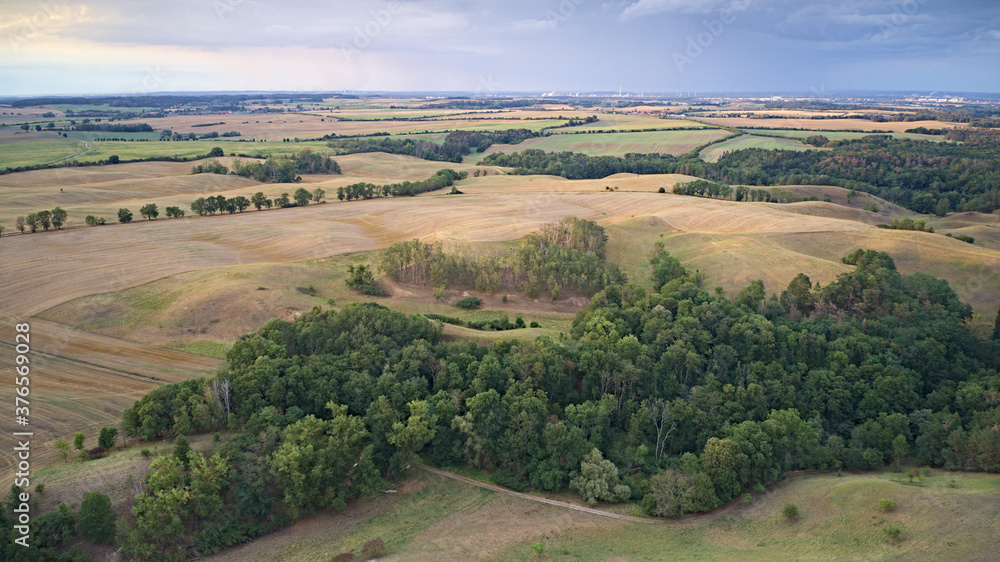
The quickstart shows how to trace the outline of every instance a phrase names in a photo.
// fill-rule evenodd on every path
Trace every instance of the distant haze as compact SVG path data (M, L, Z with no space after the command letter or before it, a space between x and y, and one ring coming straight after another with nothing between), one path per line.
M0 95L83 93L142 93L190 90L404 90L493 92L504 91L624 91L673 94L700 91L786 91L823 93L848 90L1000 92L1000 4L995 0L493 0L339 1L203 0L4 0L0 8Z

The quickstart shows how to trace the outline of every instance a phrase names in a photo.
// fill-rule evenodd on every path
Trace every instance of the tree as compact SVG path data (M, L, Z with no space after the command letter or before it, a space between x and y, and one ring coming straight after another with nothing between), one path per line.
M185 214L184 210L178 207L174 206L169 206L165 208L165 215L169 218L179 218L184 216Z
M208 213L208 204L206 198L200 197L191 203L190 207L192 211L196 213L200 216L203 216Z
M222 148L220 147L213 147L210 151L207 156L210 157L219 157L224 156L224 152Z
M142 216L147 218L147 220L151 220L157 218L159 214L158 206L154 203L150 203L141 207L140 212Z
M67 212L59 207L55 207L51 212L51 223L58 231L65 222L67 218Z
M1000 340L1000 307L998 310L995 320L993 333L992 338L996 340Z
M250 201L258 211L265 205L267 200L263 192L257 192L251 196Z
M429 406L426 400L414 401L407 404L410 412L410 416L405 424L401 422L395 422L392 426L391 430L386 436L388 442L397 448L396 459L392 464L401 468L418 462L419 458L416 453L422 449L434 436L436 417L429 415Z
M29 229L31 233L35 233L39 225L38 220L37 213L30 213L25 217L25 222Z
M133 216L130 210L126 208L120 208L117 214L119 223L128 223L132 221Z
M570 482L570 488L578 493L591 505L595 505L599 499L611 503L626 501L631 495L631 489L620 481L617 467L610 461L604 459L599 449L595 447L584 459L581 463L580 470L574 472L574 476Z
M180 435L175 440L172 455L185 467L187 467L189 462L189 454L191 451L189 439L184 435Z
M68 441L64 439L60 439L55 441L54 446L57 453L64 462L68 461L67 460L70 449L70 446Z
M231 202L240 213L244 212L250 205L251 201L244 196L240 195L232 199Z
M304 188L300 187L294 193L293 198L298 206L306 206L312 198L312 194Z
M97 223L97 219L98 218L93 215L87 215L85 219L85 224L89 226L95 226Z
M15 220L15 226L22 235L25 230L26 224L24 216L17 216Z
M945 216L950 210L950 202L948 198L941 197L938 202L935 209L935 214L940 217Z
M83 536L89 539L95 544L109 544L113 542L115 526L115 515L112 510L109 496L95 492L85 492L81 503L77 527L78 532Z
M902 435L896 435L891 444L895 463L898 467L902 461L907 455L909 452L909 446L906 437Z
M98 440L99 446L106 449L110 449L114 448L118 432L117 428L113 428L105 426L100 429Z
M321 188L317 188L312 191L311 195L312 201L318 203L322 202L322 201L325 196L325 190Z
M275 482L284 492L284 500L293 513L300 514L310 512L317 508L345 509L347 501L378 484L377 470L368 455L364 454L368 440L368 433L361 418L346 414L346 407L329 402L328 407L334 415L330 420L323 420L310 415L284 429L281 446L269 457Z
M85 438L84 433L80 432L76 432L74 436L73 446L77 450L82 450L84 446Z
M50 228L51 224L51 212L47 210L43 210L36 213L36 217L38 222L43 228L46 232Z

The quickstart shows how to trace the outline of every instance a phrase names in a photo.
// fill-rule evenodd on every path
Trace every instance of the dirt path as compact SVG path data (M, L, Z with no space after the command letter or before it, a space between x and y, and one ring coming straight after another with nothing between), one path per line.
M431 467L421 463L420 468L427 471L468 484L500 493L514 496L523 499L575 510L596 515L623 520L642 523L657 523L657 520L648 519L618 514L597 509L585 507L561 501L549 499L528 494L520 493L498 486L484 483L450 472Z

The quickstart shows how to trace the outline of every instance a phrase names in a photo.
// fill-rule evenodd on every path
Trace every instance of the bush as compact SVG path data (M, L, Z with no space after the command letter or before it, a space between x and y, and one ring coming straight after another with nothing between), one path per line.
M748 504L752 502L752 495L748 493L743 493L741 497L744 503Z
M540 326L538 322L537 321L533 321L528 325L532 328L539 328Z
M472 310L480 308L482 304L482 302L479 298L470 296L471 297L466 297L458 301L454 306L467 310Z
M384 555L386 551L385 544L383 540L376 538L365 543L362 548L362 553L365 558L370 559L378 558Z
M879 510L885 512L895 511L897 505L895 501L887 498L879 499L877 505Z
M664 187L660 187L658 190L658 193L664 193L666 192Z
M799 511L796 504L792 503L786 503L782 510L782 513L785 519L791 521L797 520L799 516Z
M87 454L91 456L99 456L104 454L107 450L105 447L98 446L88 450Z
M902 541L905 531L904 527L900 524L890 524L883 528L883 532L889 541L896 544Z
M367 295L376 296L384 296L387 294L376 284L372 270L366 265L362 264L357 266L350 265L348 268L348 277L345 281L346 286L351 289Z
M151 452L148 448L145 448L141 449L140 453L144 458L148 458L151 456Z

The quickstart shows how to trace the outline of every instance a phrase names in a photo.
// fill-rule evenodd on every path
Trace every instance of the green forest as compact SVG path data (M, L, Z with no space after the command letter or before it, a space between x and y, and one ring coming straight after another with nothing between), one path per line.
M990 213L1000 208L1000 132L992 129L965 129L947 133L946 139L961 142L937 142L896 139L886 135L870 135L860 139L830 142L823 151L788 151L751 148L727 152L714 164L697 159L697 151L678 157L660 154L628 154L623 158L608 156L591 156L569 152L555 153L532 149L511 153L493 153L486 156L481 164L514 167L517 173L557 175L571 179L595 179L618 173L661 174L686 174L729 185L768 186L791 185L834 185L872 194L920 213L934 213L943 200L949 209Z
M388 137L336 139L328 141L328 146L344 154L370 152L380 152L409 155L427 160L436 161L462 162L464 156L476 152L483 152L495 143L508 144L518 144L527 139L541 136L541 134L527 129L509 129L496 131L455 131L448 134L442 143L420 140L392 138Z
M280 527L317 509L343 509L349 500L377 491L422 461L442 466L466 465L488 470L494 482L518 490L571 490L589 502L634 502L654 517L708 511L750 490L782 479L789 470L834 468L865 470L902 463L962 470L1000 472L1000 341L979 339L964 324L972 315L946 282L924 274L901 275L887 254L859 249L843 259L853 269L822 288L800 273L783 291L769 295L761 281L752 282L733 299L702 289L701 280L659 245L650 256L650 291L623 278L597 292L559 341L543 336L530 343L509 339L486 346L467 341L445 341L439 324L372 303L350 304L337 311L316 309L292 321L275 319L237 341L216 377L160 386L125 411L120 427L125 438L149 441L180 434L173 454L154 459L128 516L119 523L118 542L129 559L172 559L209 554ZM602 253L604 235L596 225L559 223L536 235L539 239ZM233 434L206 454L190 451L183 436L227 429ZM425 275L412 258L399 275ZM52 560L66 544L53 539Z
M445 252L441 244L424 244L417 240L395 243L379 253L377 263L378 269L392 280L410 284L491 292L502 290L523 292L530 298L537 298L541 292L556 300L566 291L592 295L606 286L621 284L625 278L617 266L604 260L607 237L602 228L594 223L571 216L544 226L539 232L526 236L516 250L488 252Z

